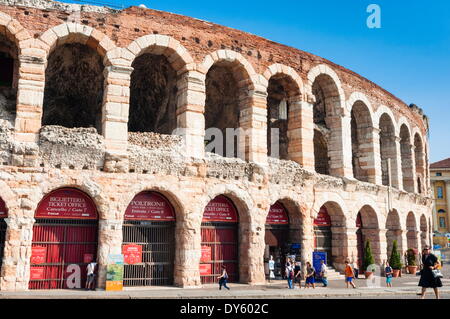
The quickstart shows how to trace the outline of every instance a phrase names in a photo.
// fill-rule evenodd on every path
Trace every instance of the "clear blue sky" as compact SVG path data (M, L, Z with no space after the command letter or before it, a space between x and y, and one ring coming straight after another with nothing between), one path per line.
M319 1L307 0L277 0L273 1L261 0L230 0L222 1L200 0L103 0L123 7L144 4L149 8L190 16L245 31L321 56L360 74L394 94L408 104L414 103L423 109L430 119L430 163L450 157L450 1L446 0L425 1L421 0L323 0ZM378 4L381 8L381 29L369 29L366 25L367 16L366 9L370 3Z

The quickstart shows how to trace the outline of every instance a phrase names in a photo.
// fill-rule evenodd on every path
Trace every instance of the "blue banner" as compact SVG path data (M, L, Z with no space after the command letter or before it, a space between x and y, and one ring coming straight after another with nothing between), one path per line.
M320 272L321 266L321 260L324 260L324 263L327 264L327 253L325 252L324 252L317 251L313 252L313 261L312 263L314 268L315 268L317 276Z

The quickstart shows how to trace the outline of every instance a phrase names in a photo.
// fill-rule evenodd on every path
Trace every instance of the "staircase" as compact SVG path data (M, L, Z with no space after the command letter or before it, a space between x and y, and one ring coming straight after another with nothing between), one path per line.
M337 271L333 268L329 266L327 266L327 279L330 280L344 280L345 278L345 276Z

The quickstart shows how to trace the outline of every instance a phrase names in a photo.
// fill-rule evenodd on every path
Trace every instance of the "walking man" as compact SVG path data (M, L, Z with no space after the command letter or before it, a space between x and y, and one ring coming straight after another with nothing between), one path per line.
M323 287L327 287L328 286L327 273L327 267L323 260L321 260L320 276L322 280L323 284Z
M349 261L347 259L345 262L345 279L347 288L349 288L349 284L354 288L356 288L355 284L353 283L354 275L353 267L349 265Z

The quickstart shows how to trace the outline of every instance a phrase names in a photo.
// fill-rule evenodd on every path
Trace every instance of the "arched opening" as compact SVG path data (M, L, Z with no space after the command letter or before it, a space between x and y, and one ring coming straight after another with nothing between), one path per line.
M175 233L175 226L176 218L174 208L166 197L159 193L151 191L147 191L139 193L135 196L128 206L125 213L123 227L123 241L122 252L124 255L124 268L123 283L124 287L143 286L162 286L173 285L174 277Z
M421 249L427 245L428 245L428 232L427 221L425 215L421 215L420 222L420 231L421 245Z
M14 124L16 110L16 106L18 83L18 72L19 68L18 51L16 44L7 37L5 32L2 32L0 26L0 104L0 118L10 121L10 123Z
M6 205L6 204L3 199L0 198L0 270L2 265L3 261L5 242L6 238L7 225L4 219L8 217L8 211Z
M103 59L94 48L84 44L78 43L66 43L59 45L50 53L45 74L46 83L45 83L42 125L57 125L69 128L82 127L91 127L96 128L98 133L101 133L102 121L102 108L104 85L104 70Z
M290 229L288 212L282 203L277 202L271 206L266 219L265 228L265 250L264 257L265 263L268 267L271 256L275 262L273 273L277 279L281 279L285 277L285 270L286 256L290 254L290 238L289 227ZM266 278L270 278L270 269L266 266Z
M412 155L410 134L409 130L406 125L403 124L400 129L400 139L401 159L402 169L403 183L403 187L405 191L410 192L414 192L414 183L413 174Z
M247 104L247 92L249 88L249 81L248 76L242 65L237 62L217 61L209 70L206 76L205 126L205 148L206 152L214 153L221 156L245 158L245 135L237 129L241 127L240 118L240 114Z
M358 260L359 269L364 270L362 267L364 263L364 259L365 247L367 241L370 241L370 246L374 259L377 264L382 264L381 256L378 218L374 209L368 205L364 205L359 211L356 219Z
M330 169L330 162L332 158L329 153L332 139L332 127L329 125L334 121L333 117L336 115L336 111L340 106L340 101L338 89L333 79L328 74L320 74L314 81L312 87L312 92L315 98L313 109L314 131L314 148L316 172L323 174L331 174ZM335 140L340 145L336 146L341 148L340 141Z
M327 266L334 267L339 270L343 270L345 260L348 256L347 246L348 240L345 230L346 228L346 221L345 216L340 206L334 202L326 202L320 209L314 221L314 250L327 253L326 260Z
M387 255L389 259L392 252L393 243L395 239L398 245L397 245L400 255L403 248L402 231L400 223L400 218L398 212L394 209L389 211L386 222L386 231L387 251Z
M373 126L368 107L362 101L356 101L352 108L351 115L351 129L352 151L352 160L353 174L354 178L364 182L369 182L369 176L374 174L370 172L370 157L373 156L373 149L370 147L373 134Z
M238 212L233 202L227 197L223 195L219 195L209 202L204 211L201 227L201 248L200 271L201 284L214 283L218 281L217 277L221 275L222 271L221 267L225 266L229 277L228 282L237 282L239 278L239 232L238 225L239 221Z
M423 144L419 134L416 133L414 137L414 146L415 164L417 187L417 192L420 194L424 192L424 188L423 190L424 185L423 180L424 182L425 174L424 155Z
M176 111L177 105L177 85L178 77L176 71L169 62L166 56L149 53L145 53L138 56L132 63L133 71L131 75L130 98L130 103L128 127L128 132L152 132L162 134L171 134L177 127Z
M382 180L382 185L389 186L398 187L397 178L396 163L397 159L395 128L392 120L388 114L384 113L380 118L379 124L380 132L380 154L381 158Z
M289 131L292 130L293 123L291 111L291 99L300 95L298 88L290 77L282 74L278 74L270 78L268 89L267 106L268 110L267 127L267 140L268 156L285 160L289 160Z
M418 242L418 233L416 221L415 217L413 212L409 212L407 216L406 226L407 230L407 245L408 249L413 249L417 250L419 249Z
M97 261L97 245L98 217L96 205L89 196L80 190L72 188L63 188L54 191L45 196L38 205L35 214L35 222L33 230L29 289L58 289L81 288L86 281L86 265L92 261Z

